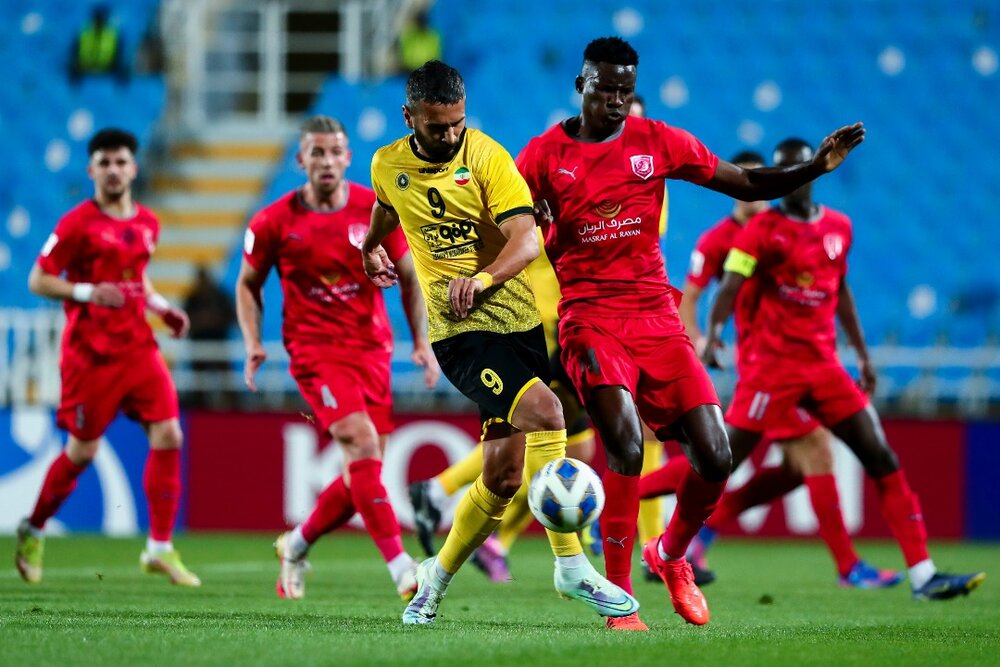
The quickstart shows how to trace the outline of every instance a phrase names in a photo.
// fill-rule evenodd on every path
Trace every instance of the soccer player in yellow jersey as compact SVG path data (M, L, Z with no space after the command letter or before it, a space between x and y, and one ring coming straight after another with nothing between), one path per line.
M452 578L464 562L496 528L523 478L565 454L566 434L561 405L544 380L548 373L542 326L524 267L539 254L531 196L510 155L487 135L465 127L465 87L458 71L439 61L429 61L408 76L403 117L413 133L377 150L372 162L372 184L378 200L362 250L367 274L379 287L395 285L395 269L380 243L399 224L407 238L428 309L429 339L443 372L460 391L480 406L483 429L483 471L459 502L451 530L438 556L425 560L418 568L418 592L402 614L404 624L432 624ZM587 559L575 534L547 533L556 558L555 587L561 595L581 601L604 617L621 617L637 612L637 600L599 574Z

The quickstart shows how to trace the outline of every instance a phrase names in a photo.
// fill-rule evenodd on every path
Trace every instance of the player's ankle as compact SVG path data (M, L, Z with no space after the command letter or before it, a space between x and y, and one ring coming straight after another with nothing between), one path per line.
M168 540L165 541L161 540L156 540L148 536L146 544L146 551L150 554L158 555L168 553L173 551L172 541Z

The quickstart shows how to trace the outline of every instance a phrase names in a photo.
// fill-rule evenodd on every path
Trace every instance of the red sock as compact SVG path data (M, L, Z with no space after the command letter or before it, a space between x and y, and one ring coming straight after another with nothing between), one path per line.
M841 576L845 576L860 559L845 526L839 503L839 495L833 474L806 476L805 482L809 492L812 506L818 521L820 534L834 558L838 572Z
M301 533L308 544L314 544L321 536L338 528L348 521L356 511L351 497L351 493L342 476L337 478L327 486L319 496L313 510L309 516L301 525Z
M691 470L690 464L685 456L674 456L664 466L641 477L639 484L639 497L643 500L657 497L676 492L687 471Z
M717 508L705 524L714 529L718 529L729 521L735 519L746 510L756 506L768 503L783 496L798 487L803 481L802 476L781 466L771 466L758 469L746 484L733 491L724 493Z
M397 519L381 480L382 462L376 459L363 459L351 463L349 467L351 496L354 505L362 516L367 530L387 563L404 551Z
M909 487L902 469L875 480L878 491L882 513L889 525L909 567L930 558L927 548L927 534L918 497Z
M677 491L677 507L666 530L661 537L664 552L671 558L679 558L684 556L691 541L701 528L705 520L715 509L723 492L726 481L716 482L707 482L691 468L682 481Z
M639 477L622 475L607 469L602 479L606 496L605 505L599 518L602 538L607 578L630 594L632 593L631 574L632 557L636 532L639 507Z
M61 505L76 487L79 475L86 469L87 465L78 466L69 459L65 452L61 452L49 467L37 500L36 505L29 519L30 525L39 530L43 528L47 520L56 513Z
M180 449L150 449L144 471L143 482L149 510L150 537L157 541L170 541L172 536L181 494Z

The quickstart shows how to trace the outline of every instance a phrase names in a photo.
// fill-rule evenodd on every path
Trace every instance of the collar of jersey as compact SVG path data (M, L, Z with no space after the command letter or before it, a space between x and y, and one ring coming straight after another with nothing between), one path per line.
M447 164L451 163L462 149L468 128L464 128L460 139L459 148L454 157L445 162L438 162L425 157L418 152L415 139L415 135L411 134L408 139L408 146L415 157L421 161L433 164Z

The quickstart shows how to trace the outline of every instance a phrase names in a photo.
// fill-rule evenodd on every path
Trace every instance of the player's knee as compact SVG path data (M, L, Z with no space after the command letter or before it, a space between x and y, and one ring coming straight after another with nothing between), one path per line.
M726 480L731 472L733 461L732 454L729 443L724 431L720 431L711 435L705 447L698 448L696 456L692 464L698 474L705 480L709 482L721 482Z
M150 446L155 449L169 450L172 449L180 449L183 444L183 433L179 423L176 419L166 422L154 425L150 430Z
M631 428L630 424L620 422L611 426L610 432L606 427L601 433L608 459L609 466L617 473L627 475L637 475L641 473L643 458L643 448L641 431Z
M533 392L529 390L532 396L524 395L531 402L522 413L520 406L515 410L515 426L524 432L541 431L556 431L565 429L565 420L561 404L557 396L550 390L539 382L536 386L542 387L544 391Z
M72 463L78 466L86 466L90 464L95 457L98 450L99 440L92 440L84 441L71 436L66 445L65 453Z
M343 447L349 450L352 458L356 460L367 458L379 458L378 436L373 424L366 416L358 415L350 415L330 426L330 432L332 437Z

